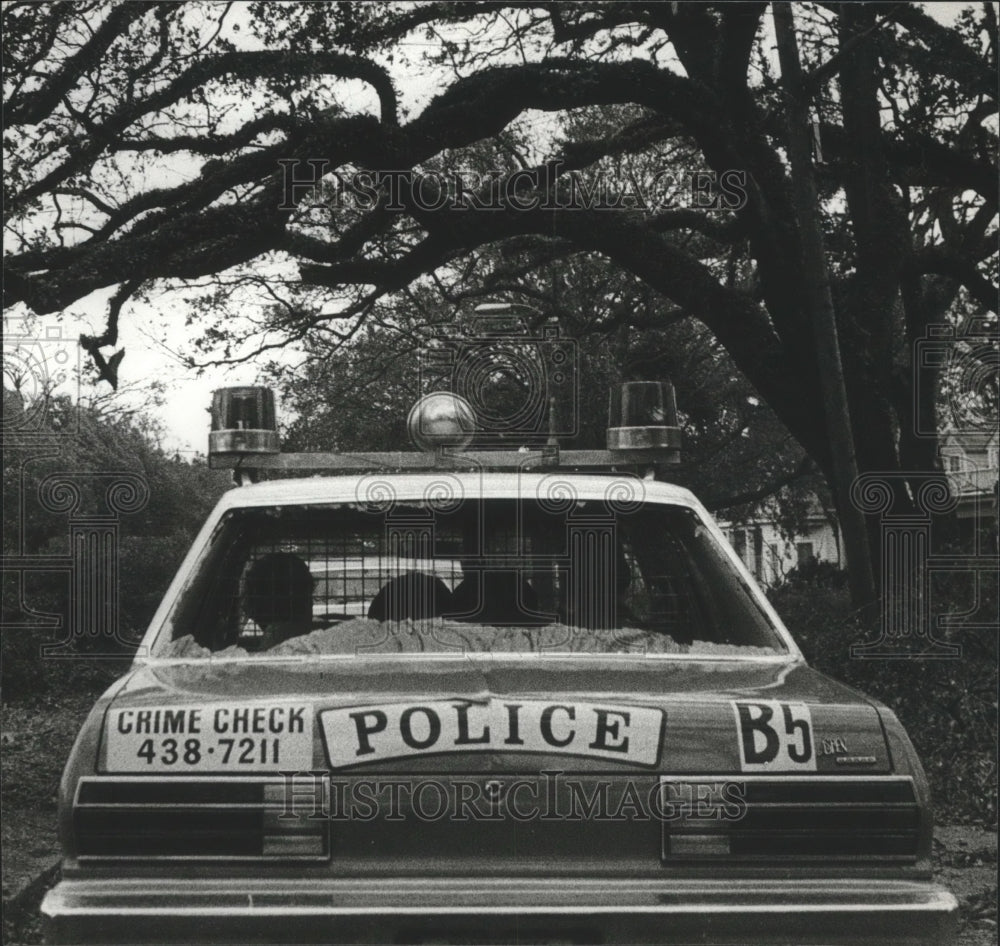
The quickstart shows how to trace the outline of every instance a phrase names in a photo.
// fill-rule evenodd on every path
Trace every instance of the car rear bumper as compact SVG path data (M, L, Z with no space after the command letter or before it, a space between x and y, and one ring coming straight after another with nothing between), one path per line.
M44 932L49 943L514 943L797 944L936 944L949 943L957 904L950 892L928 883L895 881L665 880L417 880L388 878L362 881L63 881L49 892L42 905Z

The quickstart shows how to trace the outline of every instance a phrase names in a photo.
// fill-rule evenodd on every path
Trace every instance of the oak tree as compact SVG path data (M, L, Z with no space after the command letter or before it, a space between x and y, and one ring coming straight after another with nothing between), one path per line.
M934 440L935 366L915 379L913 349L963 292L979 313L996 309L996 23L993 4L968 9L946 26L912 3L814 3L794 7L802 75L783 75L776 62L768 3L445 2L352 4L88 3L9 4L4 8L6 303L54 313L100 288L114 287L104 334L83 341L92 353L113 345L130 297L151 287L214 280L214 302L224 306L249 286L272 298L265 347L323 334L348 342L382 299L429 274L460 274L479 248L526 240L563 260L586 253L643 282L673 310L704 325L830 481L842 510L848 486L837 462L814 325L813 268L803 264L804 221L819 220L858 470L900 472L915 486L940 466ZM815 206L807 206L789 171L789 103L810 117ZM665 162L654 194L621 175L612 191L586 189L639 154ZM547 113L554 120L534 127L553 147L544 155L511 152L508 133ZM468 183L445 172L482 148L492 149L494 170ZM224 353L228 329L202 322L210 344ZM572 123L586 113L602 120Z

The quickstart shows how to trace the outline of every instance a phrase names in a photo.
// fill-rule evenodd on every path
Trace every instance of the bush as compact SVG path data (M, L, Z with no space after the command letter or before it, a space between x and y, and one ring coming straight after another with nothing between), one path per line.
M885 703L896 712L916 747L929 778L939 821L996 825L997 815L997 633L995 627L961 627L951 634L963 649L960 658L868 659L851 657L851 645L877 639L877 620L865 622L852 613L847 591L822 585L787 584L772 593L771 599L813 667ZM933 611L960 615L967 607L968 596L955 593L950 601L940 598ZM978 614L996 613L996 581L990 588L980 590Z
M845 588L847 584L847 572L831 562L819 560L813 556L802 563L791 569L783 578L781 586L801 590L813 587L819 588L840 589Z
M149 428L126 417L110 416L60 397L47 401L41 419L52 446L41 451L31 434L12 425L4 440L3 554L37 557L38 567L26 568L23 575L10 571L3 575L1 652L3 699L9 701L95 688L121 674L135 647L115 643L103 634L74 641L69 658L42 659L42 646L63 641L70 626L71 597L69 531L71 516L108 516L108 477L123 474L144 483L149 499L133 511L121 514L116 525L117 559L104 561L100 554L110 546L103 545L90 556L96 576L107 576L109 566L117 568L119 637L138 641L195 533L228 484L229 475L208 469L204 461L185 462L162 451ZM46 508L44 485L48 476L57 476L74 484L61 495L73 498L72 509ZM92 654L110 649L118 649L120 656L99 659Z

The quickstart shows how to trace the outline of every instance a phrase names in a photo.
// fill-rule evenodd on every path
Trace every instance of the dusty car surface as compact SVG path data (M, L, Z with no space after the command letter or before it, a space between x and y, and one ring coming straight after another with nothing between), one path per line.
M930 880L931 813L926 780L906 735L889 709L809 668L788 632L704 508L687 489L552 453L440 468L351 472L263 482L230 491L207 522L170 587L130 671L95 705L67 764L61 791L62 879L42 904L49 942L716 943L942 943L948 940L956 901Z

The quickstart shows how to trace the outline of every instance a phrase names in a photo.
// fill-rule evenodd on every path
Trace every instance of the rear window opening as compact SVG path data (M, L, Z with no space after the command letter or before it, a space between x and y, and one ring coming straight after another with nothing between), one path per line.
M153 656L178 657L415 652L524 652L785 653L783 642L730 560L692 509L646 502L621 513L600 501L548 502L490 499L447 506L427 503L396 504L388 511L375 505L341 504L234 510L224 518L170 615Z

